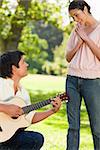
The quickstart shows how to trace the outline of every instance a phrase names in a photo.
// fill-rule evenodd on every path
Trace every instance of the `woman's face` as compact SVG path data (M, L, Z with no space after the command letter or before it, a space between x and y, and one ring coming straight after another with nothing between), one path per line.
M72 17L74 21L83 25L86 23L87 16L85 12L80 9L72 9L72 11L71 9L69 13L71 17Z

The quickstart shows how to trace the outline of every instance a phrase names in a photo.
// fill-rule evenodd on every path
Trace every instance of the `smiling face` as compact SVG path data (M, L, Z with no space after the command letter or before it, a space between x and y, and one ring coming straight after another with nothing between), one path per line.
M87 14L85 10L83 11L80 9L71 9L73 10L69 10L71 11L69 12L71 17L72 17L75 22L79 23L84 25L86 23L87 19Z
M12 68L13 75L17 76L17 77L21 78L27 75L28 73L27 69L28 65L25 61L24 57L22 56L18 64L19 65L18 69L17 67L13 65Z

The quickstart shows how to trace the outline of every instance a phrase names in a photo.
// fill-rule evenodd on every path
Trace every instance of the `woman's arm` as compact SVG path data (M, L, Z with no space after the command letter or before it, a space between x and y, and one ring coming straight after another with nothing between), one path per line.
M71 51L67 52L66 56L66 60L69 62L70 62L76 53L79 49L80 47L83 43L83 42L80 38L76 46L75 45L75 49L74 47ZM73 43L72 42L72 44L73 44Z
M98 47L88 36L85 40L84 38L85 43L88 45L92 52L99 60L100 62L100 47Z
M85 29L81 26L78 26L76 29L77 34L79 35L82 40L86 43L91 50L94 55L100 60L100 47L97 46L88 36L84 30Z

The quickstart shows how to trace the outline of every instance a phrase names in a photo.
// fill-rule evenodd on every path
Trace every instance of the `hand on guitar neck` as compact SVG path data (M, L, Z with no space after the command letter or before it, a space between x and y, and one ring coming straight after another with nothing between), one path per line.
M54 98L51 102L52 106L53 106L52 111L55 113L60 109L61 105L61 99L58 97Z

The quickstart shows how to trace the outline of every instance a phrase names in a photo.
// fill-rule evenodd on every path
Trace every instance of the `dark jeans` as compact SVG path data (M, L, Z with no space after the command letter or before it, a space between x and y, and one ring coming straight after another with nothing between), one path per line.
M37 132L30 131L26 131L22 130L24 131L18 131L11 139L6 142L0 144L0 150L41 150L39 149L43 146L44 140L44 139L43 135Z
M79 149L80 133L80 110L82 98L83 96L84 100L88 114L90 123L90 125L93 137L94 146L94 150L100 150L100 80L99 78L95 79L85 79L77 77L72 76L68 76L66 82L66 90L68 94L70 99L68 103L67 104L67 114L68 118L69 126L67 137L67 150L77 150Z

